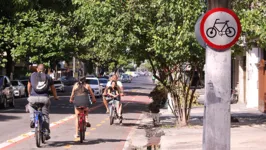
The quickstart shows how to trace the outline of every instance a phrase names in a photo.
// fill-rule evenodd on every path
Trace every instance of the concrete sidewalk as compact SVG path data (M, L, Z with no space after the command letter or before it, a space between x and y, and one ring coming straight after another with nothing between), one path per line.
M255 109L246 108L245 105L240 103L241 104L235 104L231 105L231 111L232 115L239 120L231 123L231 150L266 150L265 142L266 142L265 136L266 134L266 115L261 113ZM191 124L187 127L179 128L174 127L175 123L175 119L172 113L165 109L161 109L161 128L164 133L161 137L160 144L161 150L200 150L202 149L203 115L204 110L202 105L201 107L196 107L191 110L191 118L189 122Z

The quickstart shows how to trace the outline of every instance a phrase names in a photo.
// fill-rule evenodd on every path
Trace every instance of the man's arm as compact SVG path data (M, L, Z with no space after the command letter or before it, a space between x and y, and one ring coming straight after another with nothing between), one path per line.
M50 87L55 100L58 100L57 93L55 88L54 85L51 85Z
M31 88L32 88L31 84L28 80L27 88L28 94L29 97L31 93Z

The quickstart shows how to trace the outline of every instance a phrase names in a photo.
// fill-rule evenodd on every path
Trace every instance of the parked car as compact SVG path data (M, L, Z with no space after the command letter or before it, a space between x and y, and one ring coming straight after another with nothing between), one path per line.
M124 83L125 82L130 83L131 81L130 76L127 74L122 74L120 78L120 81Z
M26 95L24 96L28 97L28 87L27 89L29 79L25 79L23 80L19 80L24 86L25 84L25 93Z
M59 80L55 80L54 82L54 86L57 91L64 92L65 90L63 82ZM50 88L49 87L49 89L50 89Z
M25 86L21 81L17 80L15 80L11 81L11 82L13 89L13 93L15 97L27 96L26 95L26 90Z
M86 83L89 84L93 91L95 96L98 97L100 97L102 94L102 87L100 85L99 79L95 77L86 77Z
M15 105L14 97L13 92L13 88L11 84L10 79L6 76L0 76L0 104L2 108L7 108L9 104L10 107L14 107Z
M100 83L100 86L102 86L102 93L103 93L106 87L107 83L109 80L105 78L98 78Z
M77 81L74 77L70 76L63 76L58 79L58 80L62 81L64 85L74 85Z

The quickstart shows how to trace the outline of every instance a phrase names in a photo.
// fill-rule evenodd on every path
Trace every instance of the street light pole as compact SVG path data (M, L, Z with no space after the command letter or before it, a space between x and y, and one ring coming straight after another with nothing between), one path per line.
M73 77L75 77L75 65L76 67L75 61L75 57L73 57Z
M206 48L205 83L205 98L204 117L203 140L203 150L230 150L230 128L231 124L230 115L230 105L231 83L231 51L230 49L220 52L207 46ZM230 0L207 0L208 10L219 7L230 8Z

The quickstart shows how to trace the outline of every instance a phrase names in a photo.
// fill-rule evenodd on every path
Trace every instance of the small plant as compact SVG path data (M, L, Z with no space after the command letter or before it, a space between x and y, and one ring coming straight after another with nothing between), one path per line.
M153 101L149 105L149 110L153 113L158 113L160 112L160 108L164 105L167 99L167 91L164 87L163 85L159 84L157 84L154 89L150 92L149 97L151 97Z

